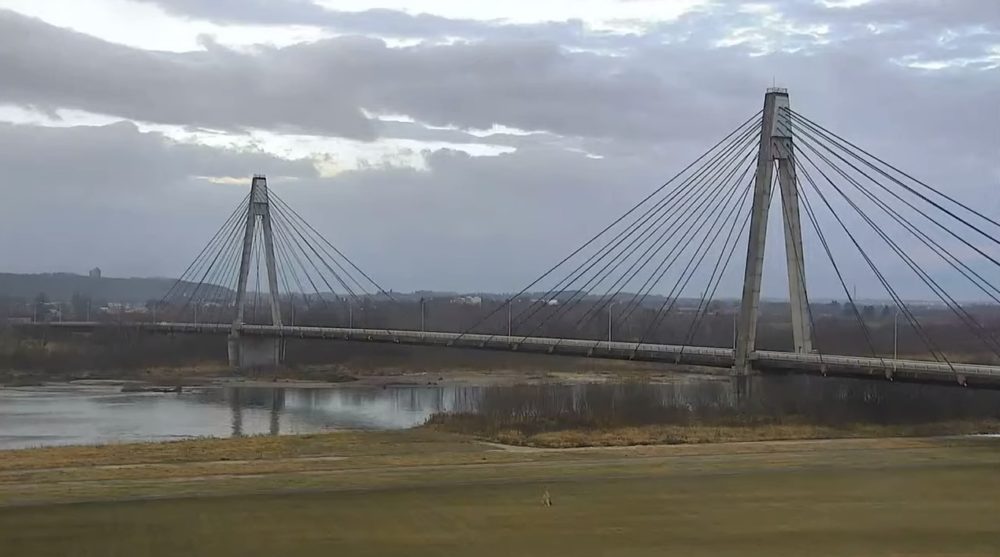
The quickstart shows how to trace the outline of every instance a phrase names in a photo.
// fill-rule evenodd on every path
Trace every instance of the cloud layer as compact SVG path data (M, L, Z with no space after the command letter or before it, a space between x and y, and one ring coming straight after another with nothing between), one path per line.
M0 163L10 179L0 230L0 251L10 270L82 269L98 264L119 275L176 274L245 192L217 182L258 172L268 172L278 191L387 284L398 289L430 288L514 290L662 181L759 108L763 89L774 80L791 89L793 107L965 200L980 200L990 214L1000 213L1000 201L986 195L1000 180L1000 5L975 0L894 2L875 0L852 7L804 0L765 2L750 10L733 3L709 3L673 21L622 22L642 32L594 32L585 21L518 24L391 11L337 12L306 2L145 0L176 16L228 25L316 25L337 36L284 47L229 48L205 37L202 50L172 54L121 45L0 10L0 103L51 113L70 108L123 120L112 126L0 125ZM238 138L251 130L377 143L398 139L509 146L514 152L480 157L427 144L422 167L368 166L332 177L321 177L319 160L338 153L282 152L194 143L139 129L128 121L193 130L205 129Z

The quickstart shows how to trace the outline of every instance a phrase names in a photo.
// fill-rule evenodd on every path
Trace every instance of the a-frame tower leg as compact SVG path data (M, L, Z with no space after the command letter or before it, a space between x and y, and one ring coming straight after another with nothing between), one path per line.
M241 256L236 296L236 312L229 337L229 358L231 367L238 369L273 367L280 363L280 339L262 338L249 338L241 335L241 330L244 323L247 285L250 271L254 237L259 221L264 243L263 248L268 279L271 313L271 324L276 327L281 327L282 323L275 257L269 198L266 177L256 174L252 181Z
M776 157L778 164L778 180L781 193L782 212L784 225L785 246L794 352L799 353L812 353L812 335L805 276L799 204L798 184L795 165L792 137L775 137Z
M781 194L793 335L795 352L812 352L812 342L805 277L792 132L787 111L789 104L788 92L782 89L771 89L766 93L755 183L749 239L734 365L737 374L744 375L752 373L752 361L755 350L768 217L776 162Z

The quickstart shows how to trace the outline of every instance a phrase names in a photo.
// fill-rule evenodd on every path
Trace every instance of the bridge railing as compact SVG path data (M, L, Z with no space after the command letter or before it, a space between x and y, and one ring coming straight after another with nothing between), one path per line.
M658 362L731 368L735 362L732 348L708 347L569 339L457 333L428 331L299 326L244 325L238 330L242 335L287 338L322 339L470 348ZM909 374L914 377L948 381L956 379L962 383L971 378L1000 384L1000 366L824 354L813 353L805 354L774 351L756 351L753 355L755 366L763 370L783 370L843 371L853 375L884 375L889 379L895 374ZM191 334L229 334L233 327L228 324L157 322L132 324L136 328L153 332ZM93 322L63 322L59 323L37 323L23 326L48 327L75 330L86 330L119 325Z

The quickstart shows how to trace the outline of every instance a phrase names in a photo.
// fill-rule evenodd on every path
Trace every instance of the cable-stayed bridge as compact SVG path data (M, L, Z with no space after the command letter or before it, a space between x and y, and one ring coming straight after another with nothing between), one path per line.
M791 108L787 90L769 89L763 107L667 181L518 292L461 330L443 332L354 326L354 312L372 304L389 303L394 297L267 187L266 177L254 176L249 193L154 309L151 320L131 325L150 332L226 335L231 366L243 369L280 364L287 338L298 338L488 349L712 366L732 369L737 376L779 370L878 378L957 382L969 386L1000 385L1000 344L995 306L959 302L970 294L999 305L1000 222L877 157ZM772 204L780 207L788 290L787 321L792 343L789 351L760 350L757 342L769 215ZM921 359L901 358L877 342L880 332L849 285L859 274L874 282L892 302L894 339L900 326L921 344ZM836 354L824 349L825 316L810 299L807 278L819 275L843 292L843 312L858 332L859 354ZM736 285L742 276L742 296L733 317L733 342L725 346L706 346L706 329L718 326L718 292L723 283ZM940 309L930 320L907 297L916 288ZM944 341L942 331L960 330L964 342L960 353ZM328 321L319 324L295 319L319 307ZM92 323L61 323L48 326L85 330L107 325ZM624 338L613 338L611 323L632 323ZM606 319L607 338L592 333ZM907 273L902 283L893 273L900 268Z

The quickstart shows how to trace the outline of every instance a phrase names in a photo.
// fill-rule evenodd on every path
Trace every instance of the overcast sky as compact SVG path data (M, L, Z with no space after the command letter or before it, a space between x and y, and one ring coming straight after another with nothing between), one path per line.
M753 2L685 0L212 0L0 0L0 192L0 272L84 271L98 265L111 276L177 276L246 193L251 173L267 173L272 188L383 285L399 290L517 291L760 108L765 88L774 84L789 88L793 108L996 218L1000 214L1000 3L994 0L784 0ZM780 228L769 247L767 296L781 295ZM813 295L837 296L835 282L822 270ZM873 280L860 275L852 281L882 297ZM820 248L807 238L810 254Z

